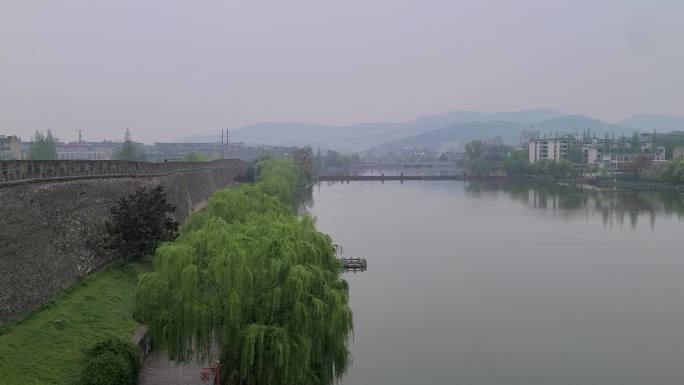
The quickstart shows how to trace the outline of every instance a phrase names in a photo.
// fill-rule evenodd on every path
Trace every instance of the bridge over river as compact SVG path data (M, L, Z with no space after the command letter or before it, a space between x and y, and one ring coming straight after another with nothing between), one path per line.
M398 162L376 163L363 163L353 164L344 168L327 168L319 172L318 181L385 181L396 180L400 181L405 180L454 180L475 179L467 175L462 167L453 162L449 162L431 161L433 162Z
M434 174L436 175L387 175L382 174L378 175L321 175L317 176L317 181L339 181L343 182L348 181L398 181L421 180L494 180L504 178L504 176L497 175L487 176L476 176L460 174L442 175Z

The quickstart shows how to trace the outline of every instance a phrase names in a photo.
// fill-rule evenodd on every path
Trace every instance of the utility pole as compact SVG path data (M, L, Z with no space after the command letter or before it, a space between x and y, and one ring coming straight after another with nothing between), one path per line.
M221 159L225 159L226 153L228 149L227 150L227 145L229 142L229 132L227 128L222 128L221 131L221 144L222 154ZM225 135L224 133L225 130Z

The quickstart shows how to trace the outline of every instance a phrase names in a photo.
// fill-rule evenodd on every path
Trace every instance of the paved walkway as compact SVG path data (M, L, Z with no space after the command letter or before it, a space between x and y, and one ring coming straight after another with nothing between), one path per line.
M212 384L212 381L206 382L202 382L200 378L202 366L194 362L183 363L179 364L169 360L164 353L154 352L145 362L139 373L139 385L205 385Z

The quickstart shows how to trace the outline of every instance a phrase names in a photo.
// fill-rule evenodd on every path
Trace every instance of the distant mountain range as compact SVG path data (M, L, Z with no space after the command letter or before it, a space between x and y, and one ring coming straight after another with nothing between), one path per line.
M670 115L648 114L639 114L620 122L620 125L640 130L641 131L650 131L654 130L661 131L684 130L684 117Z
M545 109L516 112L488 113L473 111L455 111L439 114L423 116L408 122L381 122L363 123L346 126L335 126L305 123L261 123L230 130L230 140L254 144L285 145L304 145L308 144L323 149L334 149L344 151L360 151L402 138L460 123L471 122L496 121L509 121L514 123L527 124L542 120L563 116L561 112ZM213 142L220 141L220 135L195 135L179 139L176 142Z
M410 147L419 147L434 148L445 142L457 142L463 145L469 141L497 136L501 137L506 144L515 144L519 143L521 132L528 129L537 129L540 134L551 136L558 134L574 132L582 133L588 129L598 136L603 136L607 133L624 134L631 134L634 130L629 128L611 124L598 120L579 115L562 115L550 119L534 122L517 123L512 121L485 121L461 123L438 129L428 131L417 135L406 137L374 147L372 150L384 151Z
M448 126L443 128L431 130L420 134L406 137L376 146L371 149L373 151L387 151L410 147L417 147L434 148L439 146L444 143L452 143L457 142L462 146L469 141L490 137L499 136L503 139L505 143L512 143L517 142L517 139L522 131L530 126L518 123L499 121L474 121L472 122L460 123Z
M528 111L488 113L473 111L456 111L420 117L408 122L383 122L363 123L345 126L336 126L306 123L260 123L247 126L230 131L230 141L254 144L283 145L310 145L315 148L332 149L348 152L352 152L370 149L391 149L414 146L435 147L445 142L457 142L462 145L471 140L495 136L501 136L506 144L518 143L522 131L532 127L537 129L543 134L552 135L556 133L583 132L589 129L601 137L606 133L624 134L629 135L636 129L643 131L651 130L655 127L659 130L684 129L683 118L661 115L638 115L619 124L613 124L581 115L570 115L547 109L538 109ZM220 135L194 135L177 140L177 142L213 142L220 141Z

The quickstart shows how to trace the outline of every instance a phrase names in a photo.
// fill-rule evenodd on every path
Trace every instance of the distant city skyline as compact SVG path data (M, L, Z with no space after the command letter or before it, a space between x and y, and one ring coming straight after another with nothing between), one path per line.
M614 123L640 113L684 114L684 22L684 1L607 0L599 2L572 0L479 1L429 0L400 1L394 0L323 2L313 0L192 2L176 0L97 2L82 0L49 1L9 0L0 5L0 134L17 135L28 141L35 130L51 129L62 141L78 140L77 129L84 129L84 140L123 139L123 127L130 126L135 140L147 143L169 141L195 134L208 134L264 121L305 122L342 125L373 121L408 121L416 117L456 110L472 110L488 112L552 108L565 113L586 115Z

